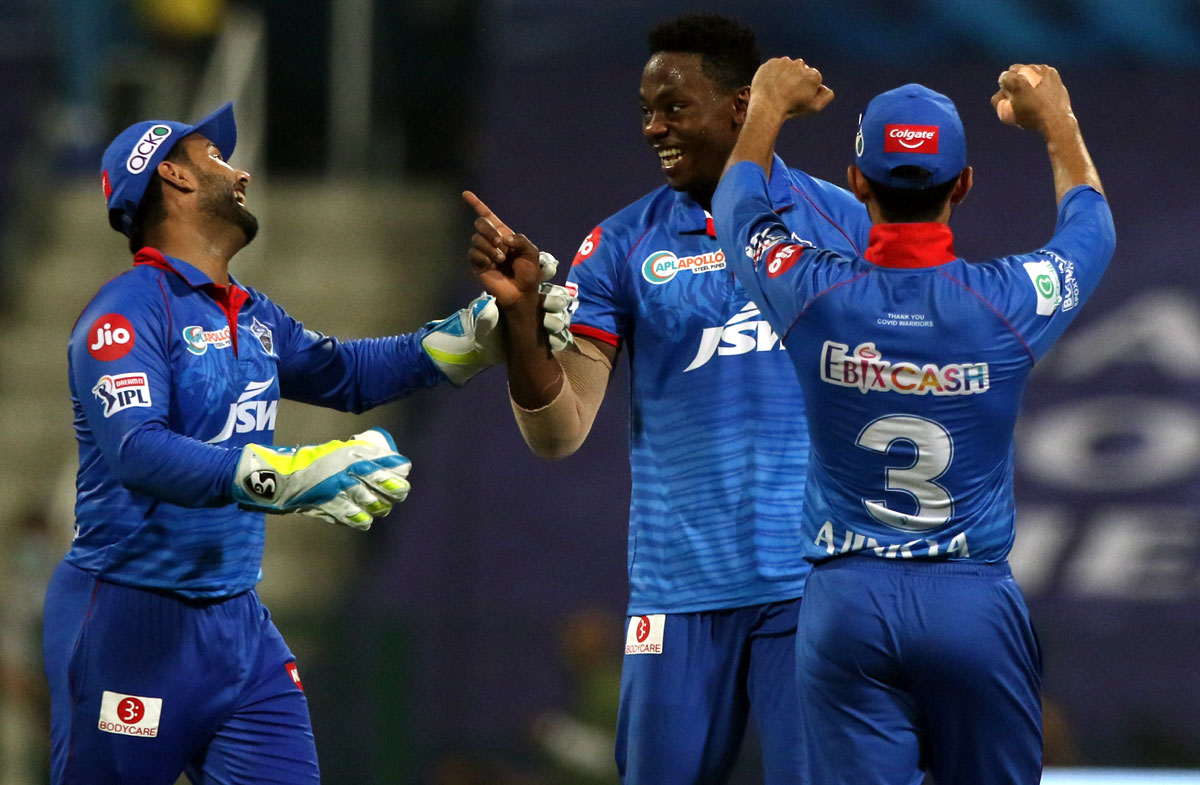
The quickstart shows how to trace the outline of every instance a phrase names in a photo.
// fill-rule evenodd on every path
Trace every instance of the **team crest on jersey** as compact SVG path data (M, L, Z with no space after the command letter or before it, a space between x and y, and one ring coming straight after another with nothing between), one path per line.
M264 352L268 355L274 356L273 347L273 334L270 328L262 323L255 317L250 328L250 332L258 341Z
M212 331L204 330L200 325L194 325L183 328L182 334L189 352L195 355L203 355L211 345L215 349L227 348L231 346L230 330L228 326Z
M725 253L719 249L712 252L692 256L678 257L671 251L661 250L653 253L642 263L642 276L651 284L660 285L669 282L680 272L686 270L696 274L724 269L726 265Z
M652 615L630 616L625 647L625 654L662 654L665 623L665 614L652 614Z
M161 698L130 695L105 690L102 694L102 700L99 716L98 729L104 732L146 738L155 738L158 733L163 702Z
M152 405L150 390L146 373L141 372L102 375L92 389L93 394L101 402L103 415L106 419L125 409L139 407L148 407Z
M954 363L941 366L930 364L922 366L906 361L894 362L883 358L873 342L859 344L851 354L847 345L825 340L822 348L820 374L821 381L834 385L859 389L862 393L875 392L893 392L910 395L932 394L936 396L965 395L984 393L990 388L988 363Z

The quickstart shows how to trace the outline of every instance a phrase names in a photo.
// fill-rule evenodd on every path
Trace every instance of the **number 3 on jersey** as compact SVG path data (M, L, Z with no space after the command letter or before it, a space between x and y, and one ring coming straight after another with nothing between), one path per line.
M921 417L904 415L888 415L870 422L857 437L856 446L885 455L896 442L909 442L917 455L908 467L890 467L886 469L885 490L908 494L916 501L916 514L905 514L889 508L883 500L863 500L864 506L875 519L886 525L906 531L923 531L939 527L949 521L953 510L953 499L944 487L935 482L950 466L953 456L953 441L948 431L938 423Z

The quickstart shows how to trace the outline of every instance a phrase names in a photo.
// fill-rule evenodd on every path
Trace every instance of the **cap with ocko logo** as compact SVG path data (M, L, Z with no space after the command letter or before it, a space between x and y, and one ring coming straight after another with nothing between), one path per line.
M136 123L119 134L104 152L102 159L102 184L108 210L110 225L118 231L128 234L139 205L158 164L162 161L179 140L197 132L214 143L227 160L232 154L237 136L232 103L227 103L193 125L161 120L153 120Z

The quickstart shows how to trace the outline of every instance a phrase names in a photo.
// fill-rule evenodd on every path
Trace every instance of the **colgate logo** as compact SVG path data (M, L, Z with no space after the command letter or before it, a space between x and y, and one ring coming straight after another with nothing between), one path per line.
M938 154L938 126L903 125L885 125L885 153L913 153Z

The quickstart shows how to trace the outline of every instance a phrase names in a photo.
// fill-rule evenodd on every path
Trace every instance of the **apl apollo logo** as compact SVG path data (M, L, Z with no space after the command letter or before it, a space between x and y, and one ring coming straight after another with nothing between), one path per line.
M726 267L725 253L719 249L715 251L693 256L677 257L673 252L664 250L654 252L646 258L642 265L642 276L651 284L660 285L671 281L680 271L688 270L694 274L698 274L722 269Z
M132 174L139 174L145 170L151 158L164 141L171 135L172 131L169 126L160 124L150 127L134 146L126 163L127 170Z

